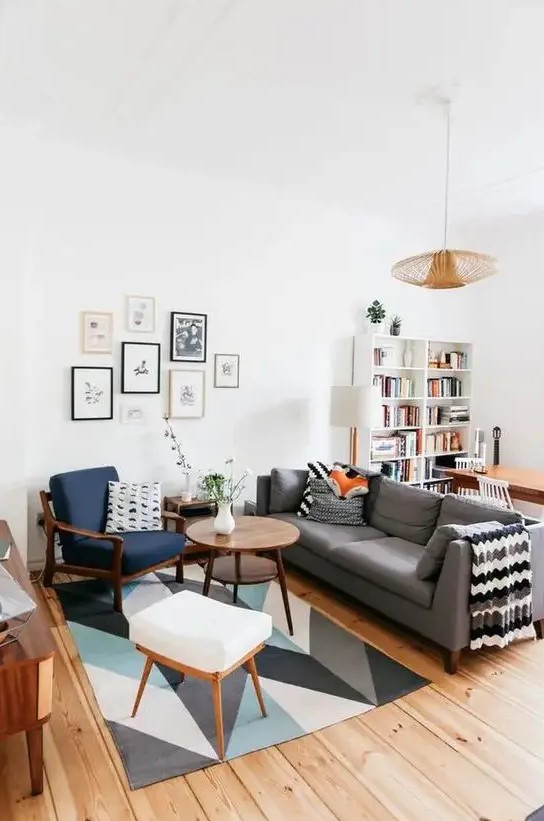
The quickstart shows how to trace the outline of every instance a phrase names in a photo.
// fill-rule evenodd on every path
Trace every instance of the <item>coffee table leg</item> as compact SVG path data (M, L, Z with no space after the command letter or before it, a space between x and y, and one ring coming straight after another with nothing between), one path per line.
M203 588L203 595L208 596L210 587L215 557L215 552L212 550L210 550L210 555L208 560Z
M293 636L293 627L289 603L288 592L286 584L286 580L284 567L280 550L276 550L275 558L278 574L278 579L280 586L289 630L289 634Z
M241 556L240 552L235 552L234 556L235 570L235 577L236 581L233 586L233 603L237 603L238 589L238 582L241 577Z

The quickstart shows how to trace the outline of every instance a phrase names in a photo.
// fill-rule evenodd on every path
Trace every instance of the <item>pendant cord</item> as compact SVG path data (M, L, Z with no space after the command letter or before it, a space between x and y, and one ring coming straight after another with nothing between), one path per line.
M449 188L450 166L451 131L451 101L449 100L445 102L446 110L446 151L445 174L445 196L444 219L444 250L447 250L447 235L448 225L449 203Z

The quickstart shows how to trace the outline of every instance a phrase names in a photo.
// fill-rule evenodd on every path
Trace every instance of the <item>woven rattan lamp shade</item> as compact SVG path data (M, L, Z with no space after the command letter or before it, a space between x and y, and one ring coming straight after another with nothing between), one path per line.
M391 273L394 278L407 283L431 289L451 289L465 286L496 273L498 269L498 263L496 259L489 255L463 250L442 250L433 252L428 252L399 261L393 267Z

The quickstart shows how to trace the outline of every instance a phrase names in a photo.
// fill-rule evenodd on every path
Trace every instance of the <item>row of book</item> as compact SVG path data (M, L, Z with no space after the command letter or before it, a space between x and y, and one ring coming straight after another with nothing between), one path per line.
M454 405L444 406L432 406L427 408L427 424L432 426L439 425L450 425L466 423L470 421L469 406Z
M415 457L421 452L422 430L416 431L400 431L392 435L374 435L371 440L371 459L380 461L387 459L396 459L402 457Z
M382 405L382 412L383 424L385 428L410 427L417 427L420 423L420 408L416 405L400 405L396 406L386 405Z
M373 463L371 466L372 469L378 471L396 481L403 482L415 482L419 481L419 475L420 467L419 460L411 459L397 461L390 461L381 463Z
M462 380L454 377L442 377L440 378L431 378L427 380L428 394L429 397L452 397L463 396Z
M381 392L381 397L397 398L409 398L414 396L414 379L403 377L393 377L380 374L374 376L373 385L379 387Z
M433 368L468 369L468 354L462 351L430 351L428 365L429 368Z
M427 454L456 452L461 450L461 443L459 435L456 431L452 430L427 434L425 438L425 451Z

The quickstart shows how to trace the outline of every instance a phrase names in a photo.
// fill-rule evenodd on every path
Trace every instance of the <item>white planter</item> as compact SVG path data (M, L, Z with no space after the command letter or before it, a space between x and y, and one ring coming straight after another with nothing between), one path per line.
M235 520L232 514L230 503L220 503L214 520L214 530L217 534L224 535L230 535L235 528Z

